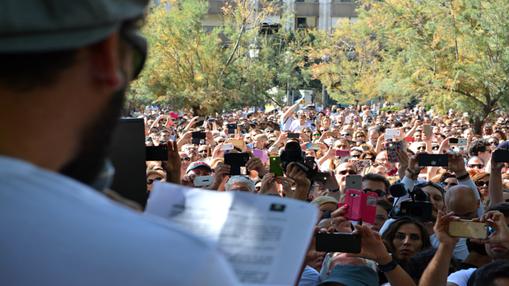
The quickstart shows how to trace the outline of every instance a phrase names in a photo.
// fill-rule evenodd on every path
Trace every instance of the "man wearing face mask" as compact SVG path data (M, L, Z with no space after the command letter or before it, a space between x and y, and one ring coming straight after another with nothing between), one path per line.
M119 116L128 82L135 78L142 69L146 52L146 41L137 34L137 20L142 18L148 1L138 0L45 0L29 0L23 1L5 0L0 3L0 103L2 109L0 116L0 221L2 254L0 258L0 285L238 285L224 258L210 245L168 222L134 212L113 202L84 184L94 182L103 165L107 144ZM18 140L27 134L34 140Z

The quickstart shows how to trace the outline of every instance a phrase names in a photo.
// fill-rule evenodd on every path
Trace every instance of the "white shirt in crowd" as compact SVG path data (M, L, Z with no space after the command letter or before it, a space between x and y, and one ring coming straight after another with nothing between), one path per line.
M458 286L467 286L468 281L475 270L478 270L475 268L468 268L470 269L465 269L452 273L448 276L447 281L449 283L453 283Z
M76 181L53 172L38 168L32 164L11 158L0 156L0 228L2 232L0 239L0 285L162 285L238 285L230 266L211 244L194 236L165 220L132 211L108 199L103 195Z

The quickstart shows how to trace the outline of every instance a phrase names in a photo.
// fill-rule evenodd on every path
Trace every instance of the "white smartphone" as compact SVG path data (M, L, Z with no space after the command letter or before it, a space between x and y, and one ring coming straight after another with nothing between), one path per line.
M214 178L211 176L198 176L194 178L193 185L196 187L207 187L213 184Z

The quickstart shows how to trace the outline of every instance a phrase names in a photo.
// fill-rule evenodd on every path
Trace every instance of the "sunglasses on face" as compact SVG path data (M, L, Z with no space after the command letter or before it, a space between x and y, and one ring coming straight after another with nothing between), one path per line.
M426 147L424 146L421 146L417 147L417 150L421 151L422 150L426 150Z
M181 158L181 161L188 161L192 160L188 157L183 157L185 158Z
M489 142L490 145L494 145L497 146L498 144L498 142L494 141Z
M470 168L474 168L481 169L485 166L482 164L469 164L468 167Z
M487 181L479 181L475 182L476 186L479 187L487 187L489 186L489 182Z
M445 183L446 186L454 186L458 185L458 183L452 182L448 182L450 183Z
M154 181L161 181L162 179L161 177L157 177L153 179L147 179L147 184L151 185L151 183L152 185Z
M338 174L343 175L354 175L357 173L353 170L341 170L343 171L338 171Z

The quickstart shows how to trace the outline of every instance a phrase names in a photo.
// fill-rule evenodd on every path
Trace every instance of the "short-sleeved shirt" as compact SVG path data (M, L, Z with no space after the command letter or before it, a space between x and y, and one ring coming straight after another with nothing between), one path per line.
M0 239L0 285L122 285L126 286L145 285L238 285L231 267L212 244L196 237L167 220L136 212L110 200L100 193L72 179L16 159L0 156L0 228L2 232Z
M477 269L475 268L470 268L468 269L460 270L450 274L447 279L448 284L449 283L453 283L459 286L467 286L468 281L471 276Z

